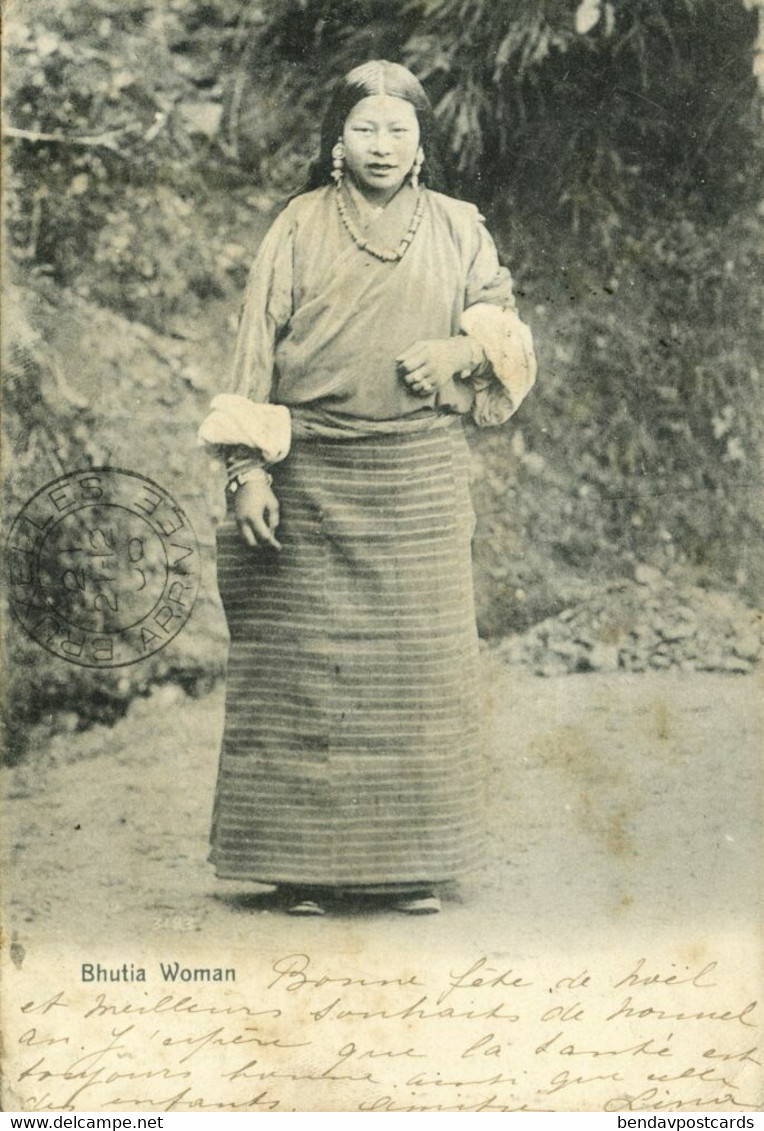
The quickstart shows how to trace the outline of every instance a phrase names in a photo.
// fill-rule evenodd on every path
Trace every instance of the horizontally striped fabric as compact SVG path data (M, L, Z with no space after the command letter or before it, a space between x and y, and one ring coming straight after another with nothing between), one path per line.
M454 880L477 862L480 781L476 678L477 646L471 572L472 511L467 478L468 451L460 423L418 434L297 442L287 460L271 469L281 506L280 551L248 549L230 517L218 529L218 581L231 636L224 735L214 814L211 857L220 878L300 885L380 888Z

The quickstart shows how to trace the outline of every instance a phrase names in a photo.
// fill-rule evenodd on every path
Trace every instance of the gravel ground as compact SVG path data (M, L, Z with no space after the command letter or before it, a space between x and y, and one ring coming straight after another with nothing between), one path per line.
M394 944L415 929L427 939L487 947L512 941L532 948L614 934L621 937L707 923L750 926L757 890L761 676L690 672L594 673L543 679L506 669L489 656L484 657L488 756L486 816L492 847L483 872L469 889L453 895L440 916L414 922L392 913L347 908L335 917L300 924L301 937L328 941L352 919ZM222 719L222 692L192 701L172 686L136 702L119 725L51 738L23 765L7 772L5 921L13 938L23 946L57 936L106 946L116 941L195 935L239 945L254 936L270 946L291 938L295 927L266 890L216 881L206 861L206 844Z

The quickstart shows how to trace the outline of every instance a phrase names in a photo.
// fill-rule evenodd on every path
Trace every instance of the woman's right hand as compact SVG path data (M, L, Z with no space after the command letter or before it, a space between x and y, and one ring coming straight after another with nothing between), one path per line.
M274 535L279 523L279 503L265 475L258 475L240 485L234 496L233 505L234 513L240 533L246 544L253 548L269 546L281 551L282 546Z

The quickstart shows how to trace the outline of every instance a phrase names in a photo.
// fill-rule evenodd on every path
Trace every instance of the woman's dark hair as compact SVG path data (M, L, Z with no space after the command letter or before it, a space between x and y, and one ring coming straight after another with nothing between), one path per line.
M419 80L405 66L385 60L372 60L356 67L346 74L331 96L322 124L319 155L310 168L308 178L300 192L307 192L331 183L332 161L332 149L342 135L345 120L354 106L364 98L376 95L387 95L405 100L413 106L419 123L420 141L425 157L421 180L435 191L444 191L445 182L436 133L436 125L431 103Z

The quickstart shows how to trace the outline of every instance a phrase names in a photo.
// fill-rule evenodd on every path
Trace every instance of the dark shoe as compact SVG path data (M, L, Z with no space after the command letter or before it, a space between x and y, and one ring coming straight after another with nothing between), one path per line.
M294 916L313 917L317 917L325 915L325 909L316 901L311 899L298 897L287 909L287 913Z

